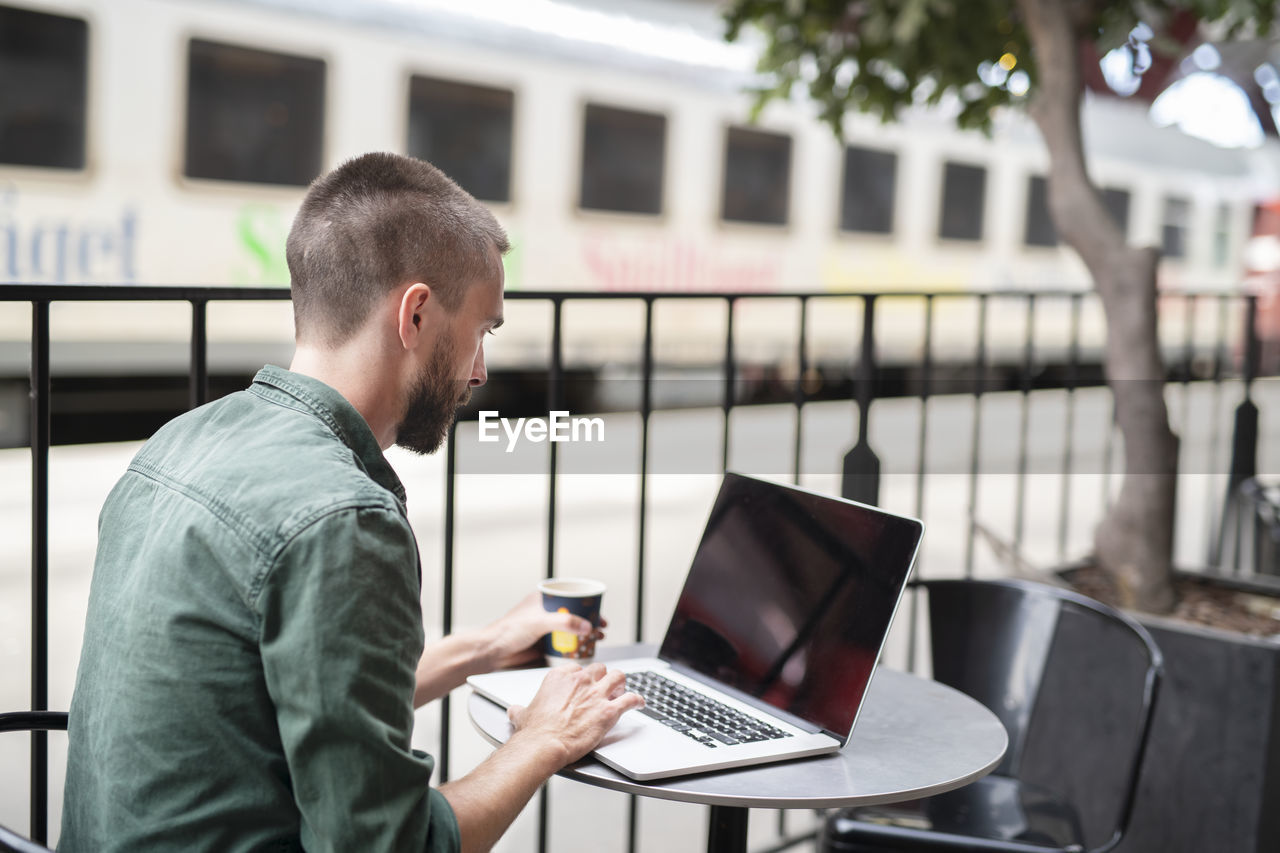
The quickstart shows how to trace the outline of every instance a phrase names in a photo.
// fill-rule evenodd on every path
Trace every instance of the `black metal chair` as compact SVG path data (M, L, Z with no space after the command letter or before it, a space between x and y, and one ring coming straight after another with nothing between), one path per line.
M1112 850L1124 835L1132 812L1163 668L1161 653L1145 629L1129 617L1088 598L1057 587L1017 580L938 580L914 584L928 593L933 677L974 697L994 712L1009 730L1009 749L994 773L964 788L907 804L847 809L831 814L821 828L819 849L831 853L918 850L960 850L1029 853Z
M0 732L66 730L68 717L67 712L38 711L40 712L18 712L0 713ZM51 853L50 848L18 834L0 825L0 853Z

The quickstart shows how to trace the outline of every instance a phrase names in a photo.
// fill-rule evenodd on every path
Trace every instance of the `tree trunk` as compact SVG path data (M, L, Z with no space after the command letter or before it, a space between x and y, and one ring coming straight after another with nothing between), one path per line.
M1152 612L1167 612L1173 607L1172 558L1178 440L1170 429L1164 397L1164 371L1157 333L1156 270L1159 256L1156 249L1128 247L1086 170L1080 122L1080 109L1083 90L1078 37L1071 16L1072 0L1017 0L1028 32L1038 73L1037 89L1029 108L1049 151L1049 210L1058 233L1083 258L1102 301L1107 324L1106 371L1124 447L1124 476L1119 497L1095 532L1095 555L1101 566L1114 576L1128 606Z

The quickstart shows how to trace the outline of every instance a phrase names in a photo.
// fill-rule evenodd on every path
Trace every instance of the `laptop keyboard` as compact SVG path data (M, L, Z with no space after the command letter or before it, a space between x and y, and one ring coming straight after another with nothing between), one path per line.
M709 747L757 742L790 737L790 734L749 716L653 672L627 673L627 689L644 697L646 705L640 712Z

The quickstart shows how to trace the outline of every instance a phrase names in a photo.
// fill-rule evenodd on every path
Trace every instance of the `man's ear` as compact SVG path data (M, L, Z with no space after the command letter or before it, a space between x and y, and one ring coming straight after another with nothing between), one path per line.
M397 328L402 345L408 350L416 347L425 328L425 308L431 296L430 286L418 281L408 286L401 295L397 313Z

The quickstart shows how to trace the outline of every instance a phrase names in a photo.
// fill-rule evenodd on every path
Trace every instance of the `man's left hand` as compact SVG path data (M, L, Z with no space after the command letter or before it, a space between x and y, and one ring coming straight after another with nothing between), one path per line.
M489 669L500 669L529 663L540 659L542 654L540 643L542 637L554 631L574 633L581 637L593 636L598 641L604 638L603 630L593 628L591 622L574 614L549 612L543 609L539 592L533 591L501 618L483 629L485 637L485 658L490 664ZM608 623L601 619L601 629Z

